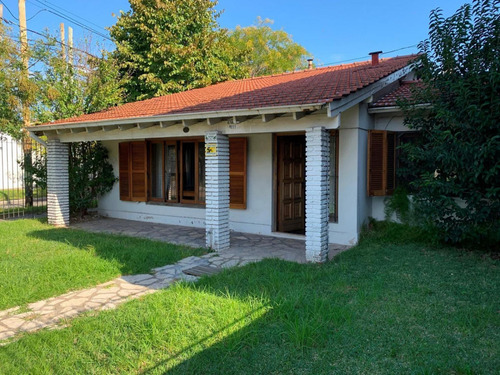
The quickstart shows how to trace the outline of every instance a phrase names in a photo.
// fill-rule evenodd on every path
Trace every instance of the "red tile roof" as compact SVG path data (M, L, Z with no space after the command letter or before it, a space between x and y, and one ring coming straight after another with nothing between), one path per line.
M406 66L417 55L408 55L394 58L381 59L378 65L372 66L370 61L300 71L276 75L229 81L206 87L117 106L99 112L56 121L45 125L74 123L94 121L132 118L203 112L252 109L271 107L275 106L306 105L332 102L371 84Z
M397 100L406 99L412 99L412 87L421 84L421 81L403 81L399 87L382 97L375 102L371 104L371 107L393 107L397 106Z

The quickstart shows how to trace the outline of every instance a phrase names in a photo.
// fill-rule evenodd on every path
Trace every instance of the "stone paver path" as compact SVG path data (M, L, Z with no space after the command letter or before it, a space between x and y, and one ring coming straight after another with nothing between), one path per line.
M178 280L197 281L197 277L184 274L183 271L196 266L202 266L226 268L240 266L267 258L278 258L301 263L305 262L304 241L294 239L273 237L239 233L231 233L231 249L215 253L211 253L198 257L193 256L185 258L174 264L153 269L151 274L124 276L88 289L71 292L44 300L29 304L24 312L18 307L0 311L0 342L9 339L22 332L31 332L44 328L57 328L66 319L72 318L86 311L111 309L124 302L166 288ZM130 235L198 247L203 247L204 235L203 229L145 223L114 219L99 219L72 226L85 230ZM337 245L330 248L330 258L349 247Z

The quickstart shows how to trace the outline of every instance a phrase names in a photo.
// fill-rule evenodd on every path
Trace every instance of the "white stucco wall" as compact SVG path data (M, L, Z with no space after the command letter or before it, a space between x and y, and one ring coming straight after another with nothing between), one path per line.
M230 226L232 230L252 233L271 234L272 222L272 134L245 135L248 139L247 180L247 209L230 209ZM119 196L119 186L117 182L111 192L102 198L99 203L99 212L105 216L143 221L199 227L205 227L205 208L176 205L165 205L150 203L120 201ZM114 169L116 175L118 175L118 141L106 141L102 143L109 151L109 159Z

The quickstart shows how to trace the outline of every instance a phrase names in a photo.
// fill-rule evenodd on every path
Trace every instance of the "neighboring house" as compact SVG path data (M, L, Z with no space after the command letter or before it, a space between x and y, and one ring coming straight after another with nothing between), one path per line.
M23 188L23 170L19 163L23 156L23 150L21 142L4 133L0 133L0 190L7 190Z
M99 213L110 217L206 228L208 246L217 250L229 247L229 230L269 235L305 238L307 260L322 261L326 259L329 243L353 244L358 241L360 230L368 217L384 218L384 196L390 194L395 187L396 147L401 134L409 130L403 126L403 118L390 94L406 88L404 81L413 79L412 55L379 60L377 52L370 61L221 83L208 87L118 106L104 111L28 128L35 135L45 134L48 138L48 222L58 225L69 225L67 158L69 142L99 140L108 148L111 162L120 182L99 201Z

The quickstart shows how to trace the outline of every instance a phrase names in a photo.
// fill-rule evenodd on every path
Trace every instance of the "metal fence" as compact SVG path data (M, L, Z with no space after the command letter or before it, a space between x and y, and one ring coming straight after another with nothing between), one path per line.
M0 133L0 219L10 219L24 217L29 218L43 216L46 214L46 206L47 202L46 193L46 184L44 176L46 176L46 151L44 147L34 141L30 140L23 142L17 140L5 134Z

